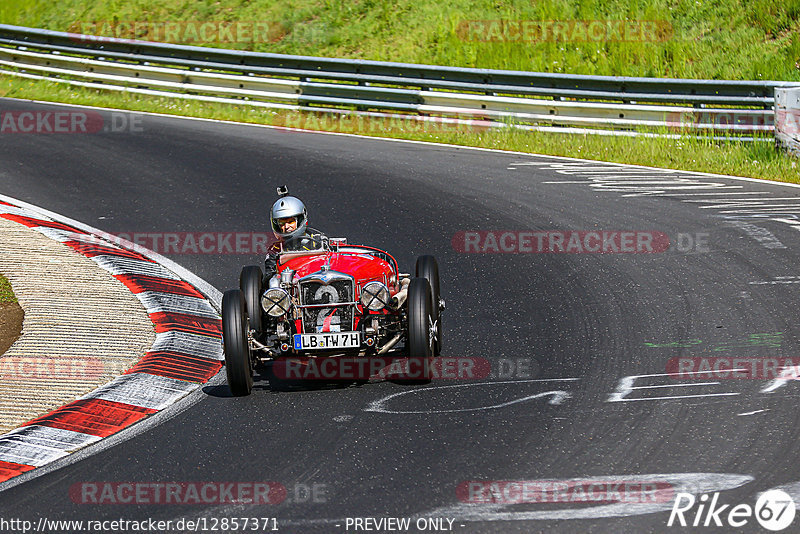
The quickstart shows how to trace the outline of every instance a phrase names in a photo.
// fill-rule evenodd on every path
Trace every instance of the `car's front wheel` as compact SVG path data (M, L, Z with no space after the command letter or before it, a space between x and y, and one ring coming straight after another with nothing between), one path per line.
M409 365L408 370L409 379L403 382L424 383L430 382L432 374L431 366L434 353L434 342L435 320L432 308L432 301L430 284L426 278L417 277L412 279L408 289L407 308L408 331L407 336L408 360Z
M246 309L249 319L249 324L250 328L258 333L262 330L261 300L262 286L262 272L260 266L256 265L243 266L240 276L240 288L245 299Z
M250 394L253 383L251 356L247 335L248 319L245 309L245 300L241 290L233 289L224 293L222 303L223 343L225 358L226 374L229 387L233 396L245 396Z
M440 293L439 272L438 263L433 255L423 255L417 259L415 271L416 276L424 278L428 280L431 290L432 312L435 322L433 352L433 356L439 356L442 349L442 315L440 311Z

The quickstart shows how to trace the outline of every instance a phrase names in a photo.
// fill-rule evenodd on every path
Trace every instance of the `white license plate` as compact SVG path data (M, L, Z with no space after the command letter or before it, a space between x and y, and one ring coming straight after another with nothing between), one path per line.
M361 347L360 332L338 332L336 333L298 334L294 334L294 346L295 350L325 350L355 348Z

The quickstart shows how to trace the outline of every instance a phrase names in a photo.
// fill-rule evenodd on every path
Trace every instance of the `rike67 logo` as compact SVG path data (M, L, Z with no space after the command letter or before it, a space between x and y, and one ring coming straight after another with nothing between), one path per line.
M715 492L709 499L709 494L702 494L697 500L693 494L681 492L677 494L667 523L667 527L678 526L708 527L713 526L720 527L724 526L738 528L750 524L754 516L761 527L770 531L782 531L792 524L796 514L795 504L791 496L782 490L774 489L765 492L759 496L754 507L748 504L740 504L733 506L729 504L718 504L719 492Z

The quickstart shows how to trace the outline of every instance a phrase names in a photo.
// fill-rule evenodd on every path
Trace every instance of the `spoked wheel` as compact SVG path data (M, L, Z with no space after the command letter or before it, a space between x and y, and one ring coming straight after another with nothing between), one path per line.
M434 341L433 356L439 356L442 348L442 316L440 308L440 294L439 273L438 264L434 256L430 255L422 255L417 260L415 273L417 277L421 277L428 280L431 290L431 304L435 327L434 332Z
M245 308L245 298L240 290L235 289L224 292L222 303L223 343L225 356L226 374L229 387L233 396L245 396L250 394L253 384L252 360L247 336L248 320Z
M262 320L260 300L262 291L262 272L260 266L256 265L244 266L240 275L240 288L243 294L246 305L246 309L249 319L250 329L260 333L262 329Z
M435 330L435 321L432 309L432 301L430 284L426 278L412 278L408 291L407 304L408 333L407 338L409 370L409 379L402 379L402 383L427 383L431 381L432 375L431 369L435 340L433 334Z

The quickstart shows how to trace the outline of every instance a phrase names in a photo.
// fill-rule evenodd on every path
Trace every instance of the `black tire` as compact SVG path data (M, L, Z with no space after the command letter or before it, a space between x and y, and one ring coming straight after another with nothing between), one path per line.
M246 304L246 309L250 322L250 329L255 331L260 334L262 330L262 319L260 299L262 292L262 272L260 266L256 265L244 266L240 275L240 288L243 294Z
M412 279L408 289L407 304L407 312L408 326L407 341L409 369L413 376L408 379L402 379L403 383L427 383L431 381L431 370L433 354L433 341L430 330L434 319L431 307L432 302L430 285L427 279L418 277Z
M415 276L427 279L430 285L431 291L432 310L436 323L436 338L434 344L433 356L440 356L442 348L442 319L439 307L440 294L439 273L438 264L434 256L430 255L423 255L418 258L416 263Z
M223 296L222 305L223 344L224 348L227 381L232 394L236 396L245 396L250 394L253 383L251 356L247 336L247 315L245 309L245 300L241 290L233 289L225 292Z

